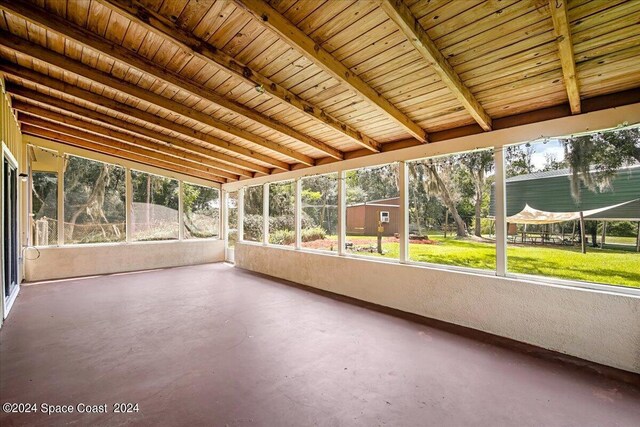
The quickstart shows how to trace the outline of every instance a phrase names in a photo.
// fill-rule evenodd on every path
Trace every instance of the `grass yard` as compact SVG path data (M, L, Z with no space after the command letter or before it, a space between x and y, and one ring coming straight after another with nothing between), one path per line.
M640 288L640 254L635 252L607 249L587 248L587 254L582 254L579 248L541 245L531 246L509 245L507 251L509 272L544 276ZM439 243L437 244L409 244L410 260L415 261L490 270L495 269L495 244L430 235L429 238ZM397 259L399 255L399 243L387 241L383 243L384 257ZM346 240L358 245L375 242L375 237L357 236L348 236ZM378 253L357 253L369 256L380 256Z

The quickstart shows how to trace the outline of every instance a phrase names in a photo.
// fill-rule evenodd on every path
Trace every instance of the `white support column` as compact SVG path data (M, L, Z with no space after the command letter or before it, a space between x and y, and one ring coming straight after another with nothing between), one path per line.
M238 189L237 202L237 241L244 241L244 232L243 234L244 226L244 192L245 192L244 188Z
M132 185L131 172L130 168L125 168L125 215L126 221L125 226L126 242L128 243L132 241L133 222L133 214L132 210L133 202L133 196Z
M302 180L303 179L299 178L294 181L295 189L295 238L296 236L295 245L295 249L299 249L303 246L301 245L302 241Z
M228 206L229 193L219 188L220 202L220 223L219 238L224 241L225 251L228 246L228 227L229 229L228 218L229 218L228 211L229 211Z
M179 235L178 239L183 241L184 237L184 220L183 216L184 208L183 204L184 200L183 193L184 188L182 180L179 180L179 204L178 208L179 224Z
M505 164L504 153L505 147L499 147L494 149L494 159L496 171L495 178L495 220L496 242L496 276L505 276L507 269L507 233L506 208Z
M58 234L57 245L64 245L64 229L64 180L65 158L63 153L57 150L56 154L58 155L57 160L58 181L57 190L58 192L57 197L58 207L57 211L58 217L58 224L57 230Z
M338 221L337 225L338 243L338 255L346 255L345 243L346 241L346 182L345 178L347 174L342 170L338 172Z
M266 245L269 243L269 184L263 184L263 244Z
M399 208L399 261L402 263L406 263L409 259L409 209L408 166L406 161L400 161L398 165L399 180L399 195L400 193Z

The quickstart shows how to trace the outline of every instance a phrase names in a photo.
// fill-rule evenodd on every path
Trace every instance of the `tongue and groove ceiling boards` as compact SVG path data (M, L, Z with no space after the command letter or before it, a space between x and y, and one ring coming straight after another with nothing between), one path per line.
M487 1L407 0L136 0L0 0L0 68L25 133L223 183L432 142L445 143L448 138L640 101L640 1L611 0L491 0Z

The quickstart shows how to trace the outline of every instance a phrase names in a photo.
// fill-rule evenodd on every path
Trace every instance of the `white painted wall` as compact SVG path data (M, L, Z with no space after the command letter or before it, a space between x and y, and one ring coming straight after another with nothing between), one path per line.
M235 249L235 262L238 267L399 310L468 327L625 370L640 373L640 297L607 292L441 269L290 250L237 242Z
M172 267L224 261L224 240L198 240L169 241L159 242L142 242L122 244L80 245L53 247L39 247L40 254L38 258L37 249L31 248L27 249L25 255L25 281L35 281L124 272L149 269Z

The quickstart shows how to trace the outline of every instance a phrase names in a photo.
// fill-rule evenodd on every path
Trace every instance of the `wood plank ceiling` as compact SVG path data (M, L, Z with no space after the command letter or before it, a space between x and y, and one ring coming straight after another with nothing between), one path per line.
M0 70L4 75L24 133L172 170L220 183L325 163L468 134L640 100L640 1L613 0L469 0L452 2L445 0L269 0L0 0Z

